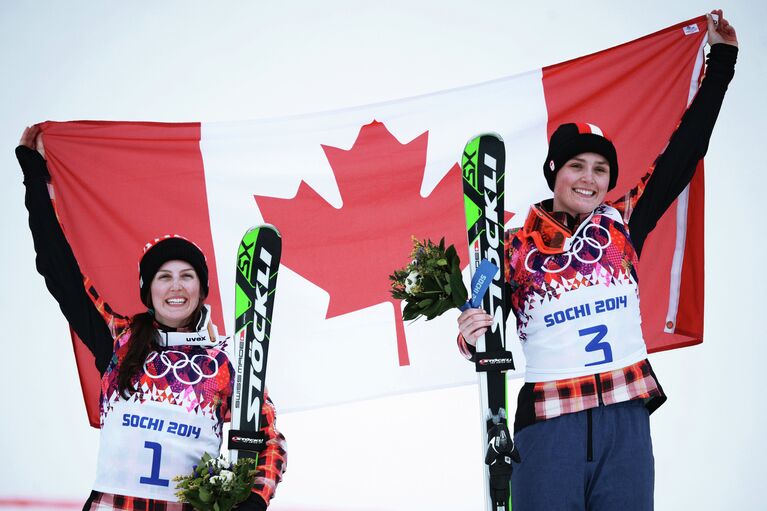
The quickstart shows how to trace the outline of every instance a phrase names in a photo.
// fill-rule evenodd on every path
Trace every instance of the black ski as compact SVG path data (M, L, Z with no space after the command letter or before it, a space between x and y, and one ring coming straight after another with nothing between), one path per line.
M264 225L248 229L238 247L235 289L235 333L234 338L237 356L236 379L232 398L231 423L228 445L231 461L236 462L239 457L255 458L263 448L266 440L260 432L261 407L264 399L265 380L276 284L281 252L281 238L279 232L272 225Z
M484 443L487 447L485 472L488 509L494 511L507 511L511 509L510 496L511 459L519 457L513 446L507 423L506 370L514 369L512 354L506 348L505 342L504 299L504 187L505 149L503 141L498 134L482 134L472 139L466 144L462 157L463 189L469 250L469 264L472 275L484 258L499 268L482 300L482 307L494 318L492 326L477 342L476 369L479 374Z

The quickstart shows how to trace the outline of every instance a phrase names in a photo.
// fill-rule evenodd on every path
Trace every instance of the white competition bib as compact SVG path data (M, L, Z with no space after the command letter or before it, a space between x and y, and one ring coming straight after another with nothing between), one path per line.
M615 285L600 284L580 287L563 293L556 298L547 295L526 304L526 313L531 317L525 328L526 340L523 344L526 361L526 382L550 381L599 373L621 368L646 358L647 354L641 330L641 320L636 283L623 283Z
M220 441L214 431L215 422L211 417L188 412L181 406L147 400L143 403L132 401L119 400L112 403L113 407L102 423L95 491L177 502L175 476L191 474L192 468L205 452L218 456Z

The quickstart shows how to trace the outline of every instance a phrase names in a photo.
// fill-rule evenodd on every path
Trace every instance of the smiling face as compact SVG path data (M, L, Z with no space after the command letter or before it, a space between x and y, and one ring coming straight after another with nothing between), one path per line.
M568 160L557 172L554 188L554 211L563 211L574 216L589 213L602 203L607 192L610 180L610 172L608 160L598 153L581 153Z
M155 318L161 323L170 327L177 328L187 324L198 308L201 300L200 281L192 265L185 261L179 260L171 260L164 263L156 273L151 283L151 300L155 313Z

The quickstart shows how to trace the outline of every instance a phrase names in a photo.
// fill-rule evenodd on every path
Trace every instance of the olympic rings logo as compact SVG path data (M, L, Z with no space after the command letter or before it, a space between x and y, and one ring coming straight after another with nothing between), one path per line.
M583 229L567 251L561 254L547 256L543 261L540 268L537 270L531 267L530 262L532 257L538 252L538 248L534 248L530 251L525 259L525 267L529 273L533 273L537 271L542 271L546 273L560 273L571 265L573 258L585 264L591 264L595 263L601 259L605 250L611 243L611 237L608 229L598 224L590 223ZM556 258L562 256L567 257L566 262L557 268L548 268L550 262ZM593 259L589 259L581 254L584 248L597 249L598 253ZM592 233L596 236L601 232L606 239L605 243L600 243L598 239L592 238L589 234L589 229L597 231ZM590 254L587 250L586 255Z
M208 379L217 375L219 368L219 363L215 358L205 354L197 354L189 358L187 354L181 351L173 350L159 352L153 351L147 358L144 364L144 371L146 375L153 379L158 379L164 377L168 372L172 370L175 377L179 382L188 385L194 385L198 383L203 379ZM159 374L152 374L149 369L148 365L156 360L158 356L164 368ZM206 374L198 363L200 360L206 365L206 358L208 363L213 363L215 367L211 373ZM191 371L193 381L187 381L183 371L178 372L188 366ZM170 353L179 356L175 362L171 362Z

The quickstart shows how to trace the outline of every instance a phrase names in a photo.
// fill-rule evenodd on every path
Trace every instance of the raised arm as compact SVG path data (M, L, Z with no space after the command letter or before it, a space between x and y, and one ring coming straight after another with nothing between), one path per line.
M25 190L25 204L29 214L29 223L36 253L36 266L39 273L44 277L47 288L58 303L61 310L71 327L94 355L97 369L103 374L112 355L114 340L107 322L93 302L95 291L88 293L79 266L59 224L50 198L47 185L50 178L45 160L41 136L37 125L25 130L15 153L23 171Z
M690 182L700 159L706 154L710 138L715 124L729 83L733 77L738 50L736 32L719 10L711 13L719 15L719 21L715 25L712 16L708 14L708 31L709 41L712 45L708 56L705 77L695 97L682 117L665 150L657 157L649 175L645 177L637 189L633 190L625 200L637 200L629 221L629 226L636 251L640 254L645 239L668 208Z

